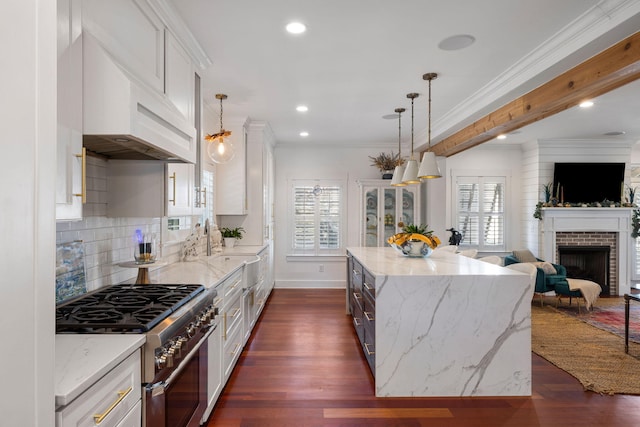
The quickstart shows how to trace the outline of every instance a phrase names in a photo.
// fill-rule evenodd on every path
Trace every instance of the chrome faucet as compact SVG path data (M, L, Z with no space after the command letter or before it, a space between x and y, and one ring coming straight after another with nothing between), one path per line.
M211 231L208 217L205 221L205 227L204 232L206 236L206 254L207 256L211 256L212 252L211 241Z

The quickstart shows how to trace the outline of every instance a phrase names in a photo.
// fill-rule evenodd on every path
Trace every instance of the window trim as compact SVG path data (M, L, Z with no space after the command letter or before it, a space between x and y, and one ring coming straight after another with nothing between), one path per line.
M323 257L344 256L346 245L346 208L347 204L346 197L347 186L345 180L341 179L295 179L293 178L288 180L288 186L287 221L288 226L287 237L288 240L286 257L299 257L308 259L314 257ZM339 244L337 248L333 249L322 249L318 247L318 241L313 249L302 250L294 248L295 218L294 210L295 196L295 188L303 186L313 187L317 185L321 187L338 187L340 192L339 211ZM319 217L317 210L314 218L315 224L317 230Z

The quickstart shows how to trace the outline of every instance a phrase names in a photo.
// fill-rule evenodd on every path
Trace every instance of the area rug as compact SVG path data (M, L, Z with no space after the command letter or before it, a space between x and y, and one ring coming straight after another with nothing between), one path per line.
M569 298L563 298L557 308L560 311L598 328L615 334L624 338L624 329L625 325L624 316L624 299L621 297L613 297L609 298L599 298L591 310L585 310L584 304L579 311L575 298L569 306ZM631 300L630 307L629 336L630 341L640 343L640 303ZM555 306L555 296L553 300L547 299L547 304Z
M596 327L558 310L552 305L546 304L544 308L534 302L532 306L532 351L573 376L582 384L585 390L603 394L640 394L640 344L631 342L629 354L624 353L624 338Z

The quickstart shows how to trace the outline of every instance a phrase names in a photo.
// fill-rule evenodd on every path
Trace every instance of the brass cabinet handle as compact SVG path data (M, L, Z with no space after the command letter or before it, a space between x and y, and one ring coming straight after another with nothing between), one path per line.
M170 199L167 201L172 202L173 207L174 206L176 205L176 173L174 172L173 174L169 176L169 179L173 179L173 199Z
M375 288L371 287L366 281L364 282L363 283L364 287L368 290L371 290Z
M213 304L215 306L219 306L219 305L222 300L222 298L220 297L216 297L218 298L214 299Z
M354 292L353 293L354 297L357 301L358 300L361 298L358 293Z
M115 402L113 402L105 412L101 414L96 414L93 416L95 424L98 425L102 423L103 421L122 400L132 391L133 387L131 386L126 390L117 392L118 396Z
M235 317L239 314L241 310L240 308L236 308L233 313L233 314L230 315L230 317Z
M360 326L363 324L360 322L360 318L354 317L353 319L355 326Z
M364 343L365 349L368 355L374 355L375 353L375 351L370 351L369 349L369 345L368 343Z
M241 346L240 343L236 343L235 347L234 345L234 350L230 353L232 356L236 354L237 351L240 347Z
M370 312L366 312L365 310L364 314L368 321L374 321L375 319L375 318Z
M86 197L87 193L86 188L86 147L82 147L82 150L80 154L75 154L75 157L81 158L81 193L76 193L72 195L82 198L82 204L86 204Z

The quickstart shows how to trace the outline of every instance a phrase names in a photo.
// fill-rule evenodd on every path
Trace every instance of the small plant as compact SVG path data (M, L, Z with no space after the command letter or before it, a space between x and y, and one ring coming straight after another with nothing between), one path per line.
M223 238L235 238L239 240L242 239L244 231L245 231L242 227L230 228L223 227L220 230Z
M393 151L389 154L385 153L380 153L377 157L369 156L369 159L372 161L371 165L377 167L381 171L394 170L396 166L400 166L404 164L405 160L399 156L401 154L394 154Z
M639 236L640 236L640 209L634 209L632 215L632 228L631 237L635 239Z
M538 202L536 205L535 211L534 212L533 217L539 220L542 220L542 211L541 209L543 205L543 202Z
M552 195L553 189L553 184L552 182L548 182L542 186L542 188L544 196L544 202L546 203L550 203Z
M637 188L638 187L635 187L627 186L627 193L628 203L631 205L633 205L635 200L635 196Z

